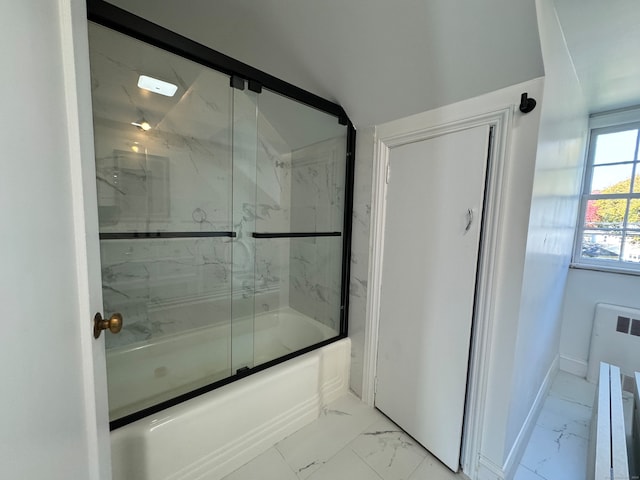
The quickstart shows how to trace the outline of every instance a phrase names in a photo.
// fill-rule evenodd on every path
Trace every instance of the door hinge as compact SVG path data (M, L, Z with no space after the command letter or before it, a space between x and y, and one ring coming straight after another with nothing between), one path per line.
M389 184L390 176L390 162L388 162L386 168L386 184Z

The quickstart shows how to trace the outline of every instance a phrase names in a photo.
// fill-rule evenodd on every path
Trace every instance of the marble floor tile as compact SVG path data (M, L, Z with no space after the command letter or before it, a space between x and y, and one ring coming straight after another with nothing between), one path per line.
M548 395L557 397L579 404L589 407L593 407L595 397L596 385L588 382L584 379L563 371L559 371L554 381Z
M339 451L353 440L370 425L382 418L381 414L363 403L353 395L349 394L334 402L324 410L319 418L278 443L276 447L285 460L301 480L306 479L328 461Z
M425 458L428 453L418 443L392 422L385 417L364 430L350 445L350 448L375 471L381 477L385 480L407 480L411 474Z
M443 464L429 453L427 451L426 457L411 475L408 480L468 480L468 477L462 473L455 473L450 470Z
M299 479L284 460L279 452L273 447L268 450L229 475L222 480L296 480Z
M464 480L468 480L464 474L451 471L380 412L367 406L353 395L347 395L325 408L318 419L288 437L266 452L229 475L223 480ZM586 476L586 465L591 409L595 387L582 379L560 372L554 382L537 421L514 480L584 480Z
M592 409L581 404L571 402L558 397L550 396L545 400L543 407L536 424L540 426L561 433L577 435L586 439L589 439Z
M351 449L343 449L336 455L310 476L308 480L381 480L380 476L358 456Z
M586 476L586 469L592 409L596 386L588 383L585 379L560 371L556 377L547 396L520 464L515 476L515 480L583 480Z
M513 480L545 480L537 474L525 467L521 465L518 469L515 475Z
M536 425L531 436L528 446L521 461L522 465L546 480L584 480L586 476L586 470L588 439L566 432L561 428L551 429Z

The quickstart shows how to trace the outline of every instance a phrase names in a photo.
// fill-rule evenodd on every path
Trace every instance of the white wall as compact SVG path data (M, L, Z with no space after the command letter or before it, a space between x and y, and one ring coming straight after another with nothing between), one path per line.
M488 352L487 391L480 453L485 466L491 471L501 471L504 457L507 421L512 391L511 382L518 323L512 320L518 317L523 274L528 223L538 134L539 108L525 116L515 109L521 93L526 91L538 100L542 100L543 79L537 79L434 110L377 126L375 135L388 136L436 126L509 107L514 111L511 126L508 150L504 168L505 186L501 199L502 211L499 228L494 293L494 308L490 315L493 326L492 350ZM362 331L368 318L363 318L365 305L358 296L368 293L364 268L370 269L364 253L368 251L369 193L365 182L370 181L372 149L371 132L367 130L359 138L356 169L362 176L356 179L356 202L353 243L355 268L352 277L352 302L350 312L350 334L353 352L352 378L351 387L357 392L361 385L362 371L361 360L367 331Z
M560 341L561 369L580 376L586 376L592 328L596 303L608 303L635 308L640 308L640 276L581 269L570 269L568 277L564 301L562 331Z
M574 268L569 270L562 313L563 317L560 341L560 365L561 369L579 376L586 376L595 307L596 303L607 303L636 308L640 308L640 300L638 294L640 287L640 277L635 275ZM615 112L607 112L590 116L590 128L600 128L625 123L637 122L640 118L640 108L633 108Z
M334 0L295 2L288 0L244 0L190 1L187 9L177 0L108 0L112 3L248 64L343 105L357 128L378 124L470 98L540 76L544 74L536 26L534 1L492 0L461 2L446 0L413 1L365 0Z
M541 387L558 354L562 302L568 267L571 257L583 168L588 116L579 85L556 15L552 0L537 0L539 27L546 75L543 101L540 105L541 117L525 257L524 274L518 319L518 332L514 360L509 421L505 446L505 456L509 455L511 449L518 438ZM528 438L524 430L522 440Z
M0 293L3 309L3 331L0 337L0 363L3 367L0 407L0 462L3 478L38 479L98 479L95 423L87 412L97 407L85 403L87 371L92 369L89 325L92 318L80 314L81 292L78 281L80 268L76 262L76 227L79 223L73 200L74 183L72 162L78 146L69 142L78 136L66 126L75 113L67 109L74 99L65 97L74 82L67 69L73 69L74 55L69 46L78 29L72 25L71 10L83 15L84 1L29 0L22 2L2 2L0 55L3 59L3 72L0 83L3 99L0 121L0 140L3 150L0 180L0 248L3 258L0 274ZM108 443L104 455L108 461Z

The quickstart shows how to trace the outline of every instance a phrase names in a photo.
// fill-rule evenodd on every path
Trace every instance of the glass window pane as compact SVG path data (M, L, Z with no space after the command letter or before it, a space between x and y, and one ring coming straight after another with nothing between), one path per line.
M640 199L631 199L630 202L627 224L627 228L631 230L640 230Z
M640 264L640 234L630 234L626 236L624 246L623 261L632 263L636 264Z
M632 173L632 164L626 165L604 166L598 166L594 167L591 182L590 193L594 194L603 193L629 193Z
M612 133L598 135L596 141L594 164L602 164L622 162L633 161L634 158L638 129L629 130Z
M640 166L636 164L636 170L633 185L633 193L640 193Z
M589 260L597 259L618 261L621 247L622 232L616 232L588 231L584 230L581 252L581 257Z
M624 218L626 211L628 199L617 199L613 200L603 199L597 200L589 200L588 202L584 220L585 224L585 229L612 229L621 230L624 226Z

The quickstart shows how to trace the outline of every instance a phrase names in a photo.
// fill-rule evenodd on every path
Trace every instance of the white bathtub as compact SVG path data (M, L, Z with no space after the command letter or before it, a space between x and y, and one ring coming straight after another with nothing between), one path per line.
M107 350L108 387L111 417L118 418L227 377L243 366L256 366L308 346L324 341L337 335L332 329L290 308L286 307L276 311L267 312L256 315L255 320L247 318L233 321L233 326L229 323L214 325L164 337L160 339Z
M350 340L344 339L336 342L120 428L112 432L113 480L200 479L219 479L318 416L323 404L347 392L350 358ZM230 325L218 325L189 332L136 347L110 351L108 361L110 372L110 403L119 399L112 409L135 403L142 407L158 401L160 392L170 389L167 399L202 384L202 378L214 380L228 376L237 352L231 356L229 335L221 335ZM334 336L335 331L288 308L256 316L252 345L256 365ZM233 333L242 332L241 323L235 322Z

